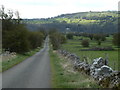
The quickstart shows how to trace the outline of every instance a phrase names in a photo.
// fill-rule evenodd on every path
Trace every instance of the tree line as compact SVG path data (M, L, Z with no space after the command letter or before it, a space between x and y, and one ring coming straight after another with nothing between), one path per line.
M109 37L111 35L107 34L98 34L84 33L70 33L64 34L59 32L55 29L53 29L49 31L50 38L53 49L56 50L61 48L61 45L67 42L67 40L74 39L74 36L80 36L89 38L91 40L95 40L98 45L100 46L103 41L106 41L106 37ZM120 42L119 37L120 39L120 33L116 33L112 35L112 39L113 37L112 41L113 45L118 46L116 47L120 47ZM81 45L84 47L89 47L90 43L88 39L82 39L81 37L82 42L81 40Z
M67 39L73 39L74 37L72 36L81 36L89 38L91 40L95 40L99 46L100 45L102 45L100 44L104 41L106 41L106 37L109 37L111 35L107 34L99 34L101 33L97 34L85 33L67 33L66 36ZM112 42L115 46L120 47L120 42L119 37L120 39L120 33L114 33L112 36L113 40L112 38ZM83 39L81 43L83 47L89 47L89 40L85 39L84 41Z
M22 54L38 47L41 47L44 40L46 36L46 32L45 34L44 30L39 30L35 32L30 31L26 28L25 24L20 23L22 22L22 19L21 19L18 11L14 12L11 10L7 10L7 12L4 11L6 11L4 6L3 5L0 9L0 17L2 21L2 48L5 50L9 50L11 52L21 53Z

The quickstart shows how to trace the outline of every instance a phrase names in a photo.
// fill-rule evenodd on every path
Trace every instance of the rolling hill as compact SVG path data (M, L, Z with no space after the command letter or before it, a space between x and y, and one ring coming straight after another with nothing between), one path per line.
M95 12L89 11L91 12L80 12L76 13L66 14L59 15L55 17L38 19L25 19L24 18L23 23L25 23L30 30L39 30L41 28L45 28L43 29L49 30L54 28L62 32L79 32L96 33L113 33L118 32L118 12L116 11L107 11Z

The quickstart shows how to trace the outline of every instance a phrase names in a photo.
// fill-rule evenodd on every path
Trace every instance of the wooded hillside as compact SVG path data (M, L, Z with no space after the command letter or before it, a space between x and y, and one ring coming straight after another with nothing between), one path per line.
M111 33L109 34L113 33L118 32L118 18L119 16L117 11L107 11L97 12L93 12L89 11L91 12L84 12L68 14L63 14L55 17L43 19L44 18L40 19L24 19L24 23L26 23L28 28L32 30L36 30L41 27L47 29L47 30L53 28L55 28L62 32L79 32L96 33Z

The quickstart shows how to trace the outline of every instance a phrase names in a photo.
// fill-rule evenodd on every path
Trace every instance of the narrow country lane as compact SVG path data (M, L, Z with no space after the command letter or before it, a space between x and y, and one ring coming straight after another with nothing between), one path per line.
M33 56L32 56L25 60L21 63L8 70L3 73L2 74L2 88L50 88L51 85L50 84L51 76L50 65L49 52L48 54L49 48L49 38L47 37L44 44L44 48L42 49L37 53Z

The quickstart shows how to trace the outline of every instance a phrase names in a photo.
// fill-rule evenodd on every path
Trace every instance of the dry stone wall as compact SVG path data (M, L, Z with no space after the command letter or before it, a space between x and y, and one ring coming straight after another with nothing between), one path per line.
M112 68L108 66L108 60L106 58L104 59L101 57L97 58L93 60L92 64L88 64L87 60L85 58L83 62L83 60L79 60L81 59L76 55L64 50L58 50L58 53L65 57L66 58L71 61L71 63L73 66L74 70L78 70L77 71L86 73L86 74L91 76L95 79L93 80L96 80L99 85L105 88L111 88L120 89L120 72L118 71L113 70Z

